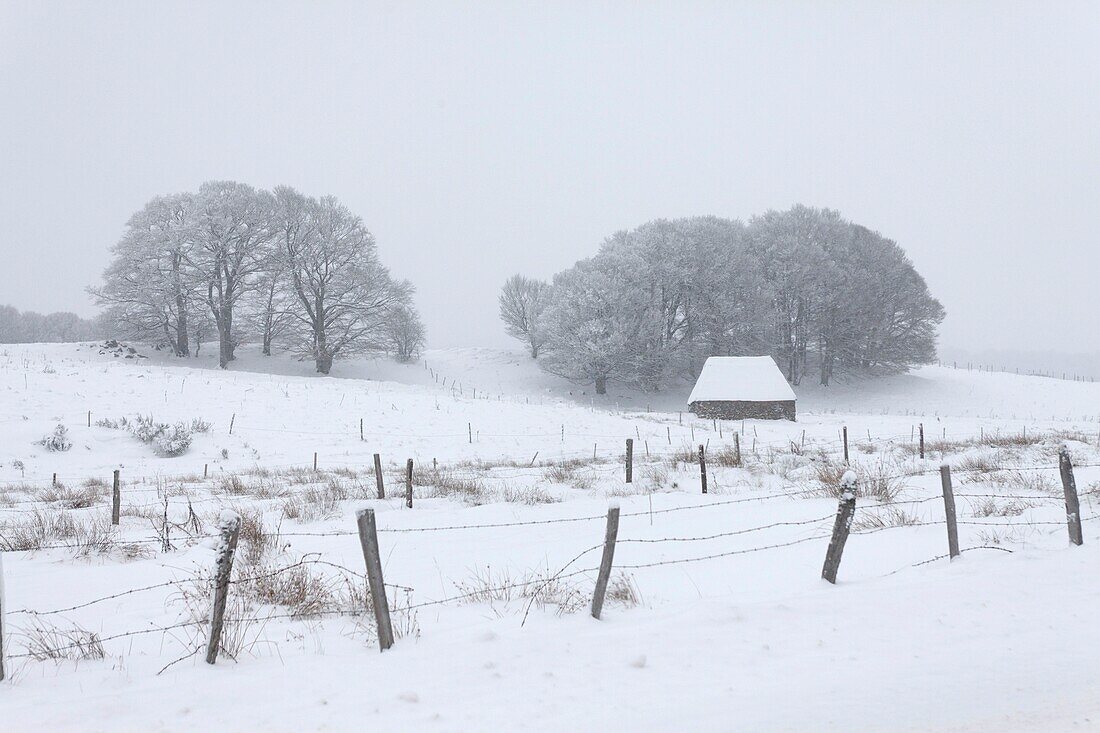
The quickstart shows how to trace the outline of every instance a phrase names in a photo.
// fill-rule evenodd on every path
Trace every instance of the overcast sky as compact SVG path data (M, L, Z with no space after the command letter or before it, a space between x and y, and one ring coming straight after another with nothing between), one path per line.
M265 188L286 182L309 194L334 194L364 218L393 272L414 282L432 347L508 344L497 319L496 292L513 271L546 277L593 253L606 234L656 218L708 214L742 218L797 202L831 208L900 242L947 310L941 341L948 346L1098 351L1100 341L1100 2L840 3L312 3L0 2L0 300L24 309L95 312L83 289L97 280L128 216L153 195L195 189L205 179L234 179Z

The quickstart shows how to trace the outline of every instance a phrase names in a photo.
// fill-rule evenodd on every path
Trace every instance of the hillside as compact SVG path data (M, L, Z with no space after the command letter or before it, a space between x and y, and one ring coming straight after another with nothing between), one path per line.
M29 345L0 350L0 518L8 681L0 685L5 723L14 729L88 730L88 720L110 720L103 730L320 730L360 725L387 730L952 730L1075 729L1100 712L1090 651L1100 640L1090 609L1100 601L1100 586L1085 581L1097 563L1100 385L932 368L883 380L799 389L799 422L713 423L680 413L688 388L654 396L615 390L601 398L541 372L519 352L483 349L432 351L416 364L363 360L338 364L333 377L314 376L308 363L245 351L229 372L205 358L183 363L155 353L132 360L83 345ZM202 662L219 518L228 508L244 518L229 600L226 650L213 668ZM381 655L367 604L355 511L373 507L398 643ZM859 486L856 514L835 587L819 579L844 469L840 433L846 425ZM609 598L600 622L587 616L610 503L622 513ZM196 421L191 443L179 457L164 457L128 429L140 414L166 424ZM1064 442L1073 457L1084 522L1084 546L1068 547L1057 451ZM953 466L963 558L949 562L938 470L941 461ZM60 453L34 443L64 423L73 446ZM110 526L112 471L121 475L121 524ZM633 482L624 483L624 443L634 438ZM385 499L377 498L373 454L382 455ZM406 459L414 464L413 508L406 507ZM702 494L697 445L705 445L708 492ZM926 426L926 459L917 456L919 424Z

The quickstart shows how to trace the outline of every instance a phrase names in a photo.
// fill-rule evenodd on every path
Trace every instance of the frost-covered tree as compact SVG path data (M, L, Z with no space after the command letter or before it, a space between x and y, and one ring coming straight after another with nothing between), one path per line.
M772 355L794 385L816 369L820 382L827 385L836 374L892 372L935 360L935 332L945 313L897 244L844 219L835 211L798 206L784 212L768 211L748 224L712 217L654 221L610 236L595 256L556 276L541 302L542 367L573 380L594 382L601 394L611 378L650 392L679 377L696 375L703 361L711 355ZM516 320L504 317L510 333L524 335Z
M21 312L12 306L0 306L0 343L40 343L85 341L97 338L103 334L102 324L97 320L84 319L71 312L56 312L43 315L32 311Z
M391 312L386 324L386 334L391 352L398 361L408 362L415 358L426 343L426 333L418 313L413 305L409 302L395 307Z
M190 270L194 244L191 218L194 199L189 193L155 197L129 219L123 236L112 249L112 260L103 275L103 285L89 290L98 303L106 308L105 319L117 336L169 344L176 356L188 356L190 352L190 326L203 306L196 291L197 283Z
M328 374L336 356L386 349L386 328L392 312L410 301L412 288L408 282L395 282L379 261L374 239L361 220L332 197L308 198L287 187L278 187L275 192L278 214L276 225L279 246L284 249L288 266L288 280L295 298L294 323L288 334L294 349L313 358L318 372Z
M265 271L272 255L271 244L275 237L275 199L269 192L257 190L248 185L229 181L210 181L202 184L195 199L192 234L194 243L189 259L199 289L211 314L219 338L219 365L224 369L235 357L234 315L236 307L255 287L259 274Z
M541 319L542 313L546 307L549 291L549 284L543 281L515 274L506 281L498 298L500 318L505 324L506 332L511 336L524 342L531 353L532 358L537 358L545 340Z
M612 275L594 258L579 262L573 267L555 276L553 284L553 297L544 312L545 346L540 363L546 370L575 382L593 384L597 394L606 394L608 381L622 376L628 359L631 325L621 320L625 310L616 298L624 293L612 283Z
M806 370L810 346L816 335L815 323L827 288L836 286L840 281L832 271L829 252L847 225L835 211L796 206L785 212L770 211L753 219L749 228L751 253L760 265L762 276L770 291L773 309L772 354L792 385L800 384Z
M289 263L284 249L275 247L266 267L257 273L251 298L247 304L249 325L260 337L262 354L269 357L272 353L273 345L285 335L293 323L294 293L290 286Z

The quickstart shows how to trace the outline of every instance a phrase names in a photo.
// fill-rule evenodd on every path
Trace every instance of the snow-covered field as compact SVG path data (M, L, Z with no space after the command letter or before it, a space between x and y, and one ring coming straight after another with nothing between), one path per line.
M681 414L690 385L654 396L618 390L601 397L542 373L520 352L480 349L429 352L415 365L366 360L338 364L335 378L316 377L306 363L244 351L228 373L213 368L213 360L125 359L86 345L33 345L0 349L0 511L8 681L0 684L0 719L5 730L579 730L1079 730L1100 714L1098 579L1100 385L935 368L881 380L799 389L799 422L713 423ZM228 609L231 652L211 668L202 657L217 515L229 507L246 517ZM380 654L364 594L355 509L374 506L398 642ZM835 587L819 579L834 513L844 425L864 492ZM611 597L599 622L586 613L609 501L622 504ZM166 458L120 424L139 415L199 427L184 454ZM1083 547L1068 546L1056 448L1064 441L1073 455L1085 522ZM964 558L949 563L937 467L944 460L953 466ZM111 475L117 468L123 482L121 527L109 529ZM73 447L57 453L35 443L65 424ZM698 465L688 456L706 445L709 493L701 495ZM634 438L635 481L623 482L625 439ZM375 497L374 453L382 455L387 499ZM414 460L414 507L404 506L404 470ZM923 423L930 452L916 457L916 434ZM733 466L736 433L744 461Z

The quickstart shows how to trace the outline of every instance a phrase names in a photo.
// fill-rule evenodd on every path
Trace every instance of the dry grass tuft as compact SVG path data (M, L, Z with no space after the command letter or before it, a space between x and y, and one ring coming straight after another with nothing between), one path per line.
M38 491L35 498L39 501L47 503L60 503L70 509L81 509L90 507L96 504L101 497L100 487L94 484L90 486L86 484L79 488L71 488L64 484L59 483L55 485L46 487Z
M544 488L540 486L523 486L517 487L511 486L507 486L503 491L502 497L506 502L530 505L557 503L561 500L556 497Z
M66 510L35 510L28 518L0 524L0 551L29 551L56 548L72 549L77 556L106 555L116 548L116 538L108 517L77 517Z
M707 454L706 459L709 464L724 467L741 467L743 464L743 458L738 451L735 451L734 447L729 445L725 445L715 451ZM797 454L802 454L800 449ZM697 461L697 452L695 458Z
M587 583L576 577L564 579L557 578L545 570L529 571L517 576L506 570L494 571L490 568L474 572L470 579L455 584L457 591L465 597L461 601L467 603L509 604L516 601L524 602L515 612L527 606L553 610L559 615L575 613L589 607L592 592ZM611 576L604 605L616 605L622 607L633 607L641 604L641 597L631 576L620 573Z
M857 532L904 526L912 526L922 524L919 516L910 513L899 507L892 506L879 509L863 510L858 513L852 525L852 529Z
M472 504L482 504L487 502L490 497L485 485L478 479L462 475L458 471L441 467L434 467L414 472L414 486L422 487L420 494L423 498L451 498ZM400 484L403 490L404 484L404 475L402 475Z
M14 636L23 637L27 653L36 661L52 661L70 660L75 661L105 659L105 650L98 634L87 630L75 624L65 628L41 619L36 618L31 627L18 630Z
M972 517L1009 517L1018 516L1028 509L1037 505L1033 503L1019 499L1010 499L1006 501L1000 501L993 497L983 497L969 500Z

